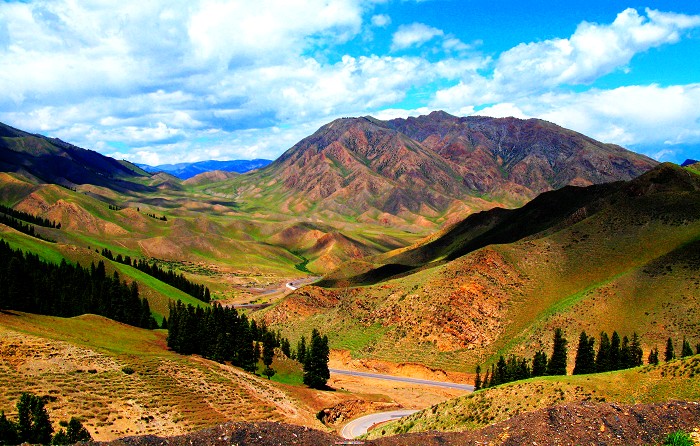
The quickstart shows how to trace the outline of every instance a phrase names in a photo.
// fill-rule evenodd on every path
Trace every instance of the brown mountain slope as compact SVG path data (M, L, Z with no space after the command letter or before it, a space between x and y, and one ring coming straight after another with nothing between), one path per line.
M486 362L508 352L530 355L539 348L549 349L552 328L561 326L573 340L583 328L589 333L618 330L624 334L640 333L647 348L662 344L668 336L697 338L696 324L700 317L697 249L700 242L700 176L674 165L663 165L633 181L581 189L573 188L550 192L521 209L492 211L494 220L478 217L483 226L467 227L472 217L454 228L458 236L449 232L434 241L391 255L378 256L379 261L362 270L355 262L344 275L342 268L322 283L336 288L304 287L265 313L266 321L294 332L311 324L328 327L333 348L350 349L357 356L375 357L395 362L414 361L450 368ZM361 331L377 334L357 337Z
M407 224L413 230L435 226L496 205L514 206L523 204L541 192L569 185L589 185L634 178L657 164L654 160L619 147L599 142L580 134L541 120L498 119L479 117L457 118L442 112L434 112L429 115L403 120L382 121L369 117L339 119L325 125L290 149L271 165L259 171L213 186L210 191L230 194L241 202L270 207L297 214L313 213L327 219L340 218L383 220L392 225ZM269 199L266 203L259 203L262 197Z
M507 191L531 197L542 192L570 185L581 186L634 178L657 163L645 156L632 153L616 145L602 143L586 136L545 121L536 119L496 118L476 116L459 118L443 112L433 112L426 116L388 121L387 126L407 135L459 166L466 186L481 192Z

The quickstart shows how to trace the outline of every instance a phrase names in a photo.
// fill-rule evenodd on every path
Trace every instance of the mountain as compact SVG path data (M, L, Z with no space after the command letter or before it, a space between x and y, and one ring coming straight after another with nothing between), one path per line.
M700 261L700 174L673 164L663 164L634 180L582 187L569 186L542 194L520 209L498 209L477 213L414 246L346 263L313 286L304 287L264 313L267 324L293 332L308 323L329 327L333 347L349 349L355 357L368 356L394 362L411 361L458 370L466 364L488 363L509 352L529 355L546 346L554 327L563 328L571 341L584 329L590 334L616 330L622 334L640 333L646 349L662 345L669 336L695 338L694 322L700 319L698 270Z
M692 159L687 159L680 165L683 167L689 166L695 164L700 163L700 161Z
M0 171L9 172L16 172L44 183L53 183L68 187L84 184L89 184L107 187L117 190L145 191L149 189L131 181L144 175L137 167L125 162L120 162L90 150L83 149L57 139L28 133L0 123Z
M475 117L458 118L443 112L434 112L422 117L384 121L369 117L337 119L296 144L269 166L251 175L245 175L211 189L212 192L232 194L244 202L253 200L264 191L269 205L299 213L323 213L328 218L347 217L364 221L386 221L387 225L409 225L414 228L433 227L477 211L500 205L511 207L522 205L542 192L570 185L586 185L631 179L657 165L656 161L614 145L605 144L545 121Z
M144 164L137 164L137 166L150 173L165 172L175 176L183 180L186 180L202 173L213 171L220 171L242 173L262 168L270 164L273 161L264 159L255 159L251 160L240 160L220 161L212 160L190 163L166 164L155 166L151 166Z

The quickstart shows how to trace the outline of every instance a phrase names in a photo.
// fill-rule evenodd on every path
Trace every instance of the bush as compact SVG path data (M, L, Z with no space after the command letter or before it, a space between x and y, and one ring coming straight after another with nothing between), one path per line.
M670 446L693 446L694 443L689 434L681 430L672 433L667 436L663 444Z
M122 368L122 372L128 375L130 375L134 373L135 372L133 368L126 366Z

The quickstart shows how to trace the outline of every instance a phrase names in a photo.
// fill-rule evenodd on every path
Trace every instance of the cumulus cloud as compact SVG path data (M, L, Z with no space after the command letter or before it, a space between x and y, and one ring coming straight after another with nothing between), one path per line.
M698 140L698 85L668 87L644 86L570 92L569 85L587 85L608 73L628 68L635 54L682 39L686 31L700 26L700 17L646 9L643 13L628 8L607 24L581 23L570 37L520 44L492 58L474 53L475 42L468 44L453 35L423 23L400 23L392 36L387 28L393 23L389 14L372 14L376 1L330 0L245 2L238 0L123 0L119 2L77 2L70 0L37 0L29 2L0 2L0 91L0 119L17 127L56 136L85 147L143 162L153 163L276 156L332 118L373 113L381 117L416 115L440 108L462 116L475 113L502 116L541 116L604 140L631 145L649 139L664 144L667 149ZM375 35L391 35L391 52L346 55L347 43L356 38L370 49Z
M396 51L415 46L420 46L438 36L443 36L444 32L442 30L420 23L413 23L409 25L401 25L396 33L393 34L391 50Z
M391 17L385 14L378 14L376 15L372 16L371 21L372 25L379 27L385 27L391 24Z

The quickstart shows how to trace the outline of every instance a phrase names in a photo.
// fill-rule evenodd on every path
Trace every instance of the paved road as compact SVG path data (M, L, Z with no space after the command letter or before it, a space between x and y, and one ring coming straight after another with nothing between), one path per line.
M321 278L321 276L313 276L311 277L310 277L299 279L289 282L285 284L287 288L293 291L296 290L302 286L308 284L312 283Z
M405 377L372 373L352 371L336 369L328 369L332 373L361 377L372 378L396 381L422 385L442 387L457 389L468 391L473 391L474 389L473 385L436 381Z
M372 414L355 419L343 427L341 432L341 436L346 439L353 439L366 433L373 426L377 424L398 419L419 411L417 410L396 410L398 411L383 412Z

